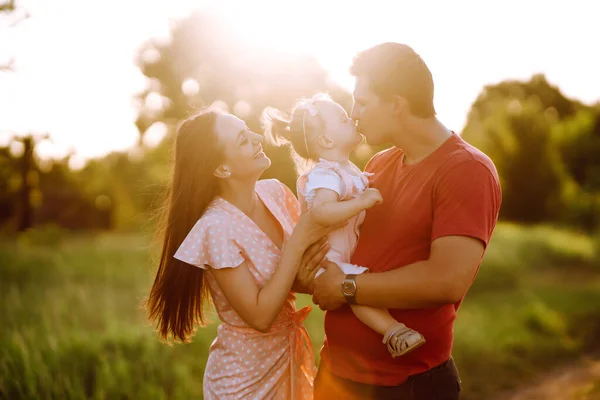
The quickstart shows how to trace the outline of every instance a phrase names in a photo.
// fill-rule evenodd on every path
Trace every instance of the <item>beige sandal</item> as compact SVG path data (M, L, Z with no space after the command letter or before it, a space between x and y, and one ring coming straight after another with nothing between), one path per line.
M387 345L388 350L393 358L407 354L423 345L426 341L422 334L407 327L402 323L397 323L388 329L385 334L382 342Z

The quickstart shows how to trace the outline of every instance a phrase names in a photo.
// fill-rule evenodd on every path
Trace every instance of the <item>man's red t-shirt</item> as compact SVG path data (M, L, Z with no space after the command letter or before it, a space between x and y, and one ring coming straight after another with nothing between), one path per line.
M403 165L403 152L395 147L374 155L365 170L372 173L371 186L379 190L384 200L382 204L368 210L362 227L358 244L352 259L353 264L367 267L374 273L386 271L429 259L431 242L440 237L454 235L478 238L487 246L496 223L501 202L501 191L495 166L486 155L455 134L425 159L413 165ZM408 376L426 371L446 361L451 355L453 339L453 325L460 302L435 308L408 310L390 309L394 318L424 335L426 342L422 347L404 356L392 358L382 340L381 336L358 320L347 305L325 314L325 341L321 353L322 361L333 374L353 381L384 386L395 386L404 382Z

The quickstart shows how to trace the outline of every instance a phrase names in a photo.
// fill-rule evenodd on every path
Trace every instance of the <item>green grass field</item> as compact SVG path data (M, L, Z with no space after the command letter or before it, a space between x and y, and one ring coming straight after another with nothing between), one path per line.
M149 241L145 236L128 234L68 235L50 230L0 240L0 399L178 399L201 398L203 368L209 345L217 331L215 323L198 331L193 344L169 346L159 342L138 304L146 295L153 278L153 269L149 261ZM595 339L600 335L600 266L596 241L589 237L547 227L526 228L501 223L498 228L474 286L461 307L455 329L455 358L461 371L464 387L464 399L487 399L500 392L535 379L538 374L596 349ZM322 313L317 308L306 322L317 350L323 338ZM308 297L300 297L298 306L309 303Z

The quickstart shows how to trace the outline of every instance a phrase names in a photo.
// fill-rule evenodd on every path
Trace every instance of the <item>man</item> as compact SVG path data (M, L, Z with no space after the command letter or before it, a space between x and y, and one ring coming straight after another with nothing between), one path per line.
M352 116L370 144L392 143L393 147L377 154L369 161L366 170L372 173L371 185L381 192L384 202L368 211L352 263L370 268L368 273L357 276L346 276L333 264L328 264L326 272L313 282L313 301L325 310L325 342L320 354L322 360L315 383L315 399L458 399L460 388L458 373L451 357L453 326L457 309L474 279L496 223L501 202L501 191L495 167L488 157L467 143L437 120L433 103L434 86L430 71L419 55L405 44L385 43L358 53L350 70L356 78ZM409 354L396 358L390 356L380 336L359 321L346 303L387 308L398 321L423 334L427 343Z

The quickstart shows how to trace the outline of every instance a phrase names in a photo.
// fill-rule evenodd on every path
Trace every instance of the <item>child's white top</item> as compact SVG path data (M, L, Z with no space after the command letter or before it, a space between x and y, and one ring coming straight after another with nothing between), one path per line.
M328 189L337 193L341 202L360 196L368 187L368 174L363 172L351 162L348 169L343 168L339 163L320 159L318 163L310 170L300 176L297 182L297 192L303 214L313 207L316 189ZM330 233L328 239L331 249L327 255L328 259L338 264L345 273L363 273L366 268L351 265L351 257L356 247L358 239L360 226L364 220L365 211L363 211L350 219L347 225Z

